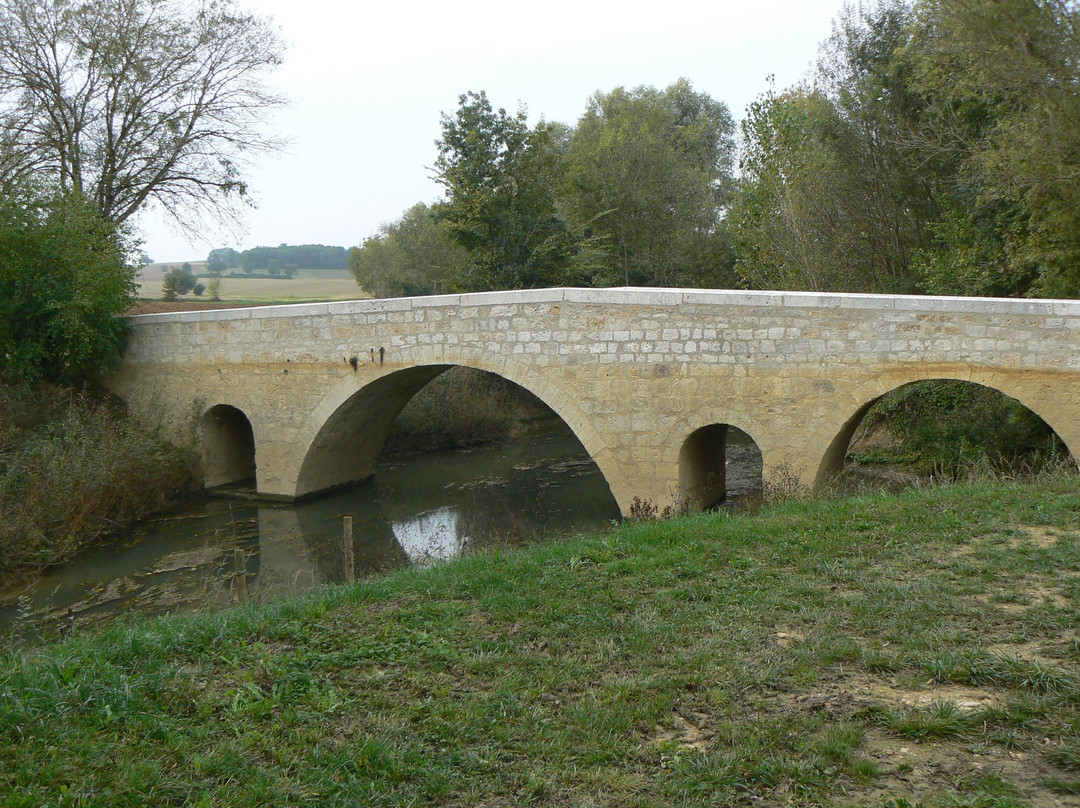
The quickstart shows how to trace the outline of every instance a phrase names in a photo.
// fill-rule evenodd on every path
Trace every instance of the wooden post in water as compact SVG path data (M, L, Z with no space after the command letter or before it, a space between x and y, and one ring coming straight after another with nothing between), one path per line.
M242 549L236 548L234 551L234 560L235 570L234 579L237 596L240 603L244 604L248 602L248 594L246 578L246 555Z
M345 516L343 519L343 549L345 580L346 584L353 584L355 579L354 558L353 521L352 516Z

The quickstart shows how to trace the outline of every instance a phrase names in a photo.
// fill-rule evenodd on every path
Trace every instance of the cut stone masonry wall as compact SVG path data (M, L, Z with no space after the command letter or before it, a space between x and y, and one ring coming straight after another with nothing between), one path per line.
M858 418L882 394L909 382L932 378L967 379L1002 391L1042 416L1075 454L1080 450L1080 301L1066 301L624 288L616 289L550 289L145 315L131 318L133 332L124 364L108 383L125 398L165 413L178 425L223 404L247 416L254 435L259 492L269 496L295 497L369 477L387 430L399 410L418 389L449 365L466 365L502 375L535 393L567 422L600 467L624 513L635 496L663 505L680 490L679 453L688 437L701 427L726 423L747 432L761 449L766 479L782 467L812 485L839 467Z

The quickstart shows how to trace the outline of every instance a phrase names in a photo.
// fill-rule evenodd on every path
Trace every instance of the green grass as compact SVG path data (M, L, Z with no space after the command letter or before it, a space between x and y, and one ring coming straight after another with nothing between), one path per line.
M1030 484L983 484L773 506L754 516L707 515L658 523L627 523L604 535L475 556L304 597L218 614L140 621L44 647L9 650L0 662L0 805L592 805L1052 805L1080 782L1080 610L1080 479L1063 476Z

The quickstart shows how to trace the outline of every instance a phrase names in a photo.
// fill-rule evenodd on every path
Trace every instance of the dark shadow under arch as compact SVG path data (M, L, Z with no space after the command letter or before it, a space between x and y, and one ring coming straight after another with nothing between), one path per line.
M401 369L376 379L353 393L327 417L305 455L297 478L296 499L315 496L363 481L372 476L384 444L396 419L408 402L426 385L441 374L454 367L469 368L473 366L455 363L445 363ZM481 368L475 370L491 373L521 391L561 421L580 446L583 454L589 456L578 435L564 416L544 398L517 381ZM604 476L610 492L610 481Z
M1067 456L1068 451L1063 442L1052 426L1022 401L1009 395L996 387L969 380L946 377L919 379L899 384L882 394L877 396L860 406L843 425L834 438L824 456L815 480L816 486L841 473L853 438L866 417L874 407L888 397L906 388L939 382L959 387L969 386L987 391L991 391L1024 411L1041 423L1053 443Z
M247 416L238 408L227 405L215 405L202 416L200 423L204 485L208 488L253 480L256 476L256 453L253 429Z
M741 459L737 493L744 494L761 490L762 459L760 450L751 436L734 426L719 423L704 426L691 433L684 442L679 453L679 496L693 509L710 509L727 500L732 493L730 469L731 455L729 449L733 444L746 448L746 457Z
M448 363L408 368L381 377L362 387L333 412L322 426L308 450L301 467L297 483L297 498L314 495L365 480L373 474L375 461L378 457L392 424L406 403L428 382L451 367Z

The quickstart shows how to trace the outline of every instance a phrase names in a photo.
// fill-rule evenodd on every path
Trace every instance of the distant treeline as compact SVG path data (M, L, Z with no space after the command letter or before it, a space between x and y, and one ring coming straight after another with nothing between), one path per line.
M347 254L344 247L320 245L292 245L282 244L276 247L256 247L240 252L232 248L223 248L212 250L207 259L207 271L219 273L231 269L238 268L247 273L258 271L275 275L300 269L347 269Z

